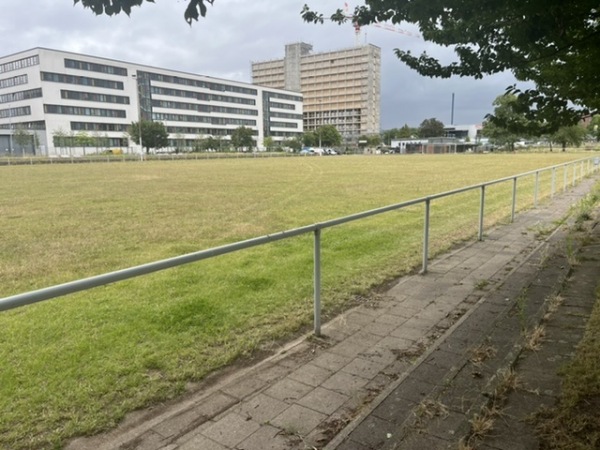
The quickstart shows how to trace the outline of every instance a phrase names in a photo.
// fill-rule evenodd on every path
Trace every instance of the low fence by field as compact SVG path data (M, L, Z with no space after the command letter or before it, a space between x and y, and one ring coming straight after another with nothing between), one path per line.
M582 159L461 188L362 212L306 226L254 238L133 267L33 291L15 295L0 299L0 311L8 310L136 277L242 250L311 233L313 234L313 282L314 334L321 335L321 234L323 230L389 212L403 209L416 205L423 205L422 274L428 271L430 232L431 232L430 214L432 201L471 191L480 191L477 239L483 240L486 199L486 189L491 186L505 183L512 184L510 221L514 221L516 212L520 181L533 182L533 207L537 206L540 195L540 185L544 176L550 184L549 194L552 198L558 191L565 191L569 185L575 185L577 181L599 169L600 157Z

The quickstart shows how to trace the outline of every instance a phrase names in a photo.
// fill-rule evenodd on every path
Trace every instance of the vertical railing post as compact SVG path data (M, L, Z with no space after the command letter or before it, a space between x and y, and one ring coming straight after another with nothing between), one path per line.
M482 185L481 188L480 202L479 221L478 240L483 242L484 215L485 203L485 185Z
M512 202L511 223L514 222L515 218L516 208L517 185L517 178L516 176L513 180L513 187Z
M572 186L574 187L576 183L576 164L574 163L572 164L573 170Z
M428 258L429 236L430 209L431 200L428 197L425 201L424 226L423 247L423 253L422 272L423 274L427 273L428 267Z
M553 198L555 194L556 182L556 168L555 166L552 170L551 189L551 198Z
M567 177L568 165L566 164L562 167L564 168L563 175L564 173L563 191L564 192L566 191L567 187Z
M537 208L538 204L539 181L539 171L536 171L535 176L534 196L534 208Z
M584 161L581 161L580 174L580 180L583 180L584 176Z
M321 275L320 240L321 231L318 227L314 232L314 334L317 336L321 336L321 301L320 297L321 287Z

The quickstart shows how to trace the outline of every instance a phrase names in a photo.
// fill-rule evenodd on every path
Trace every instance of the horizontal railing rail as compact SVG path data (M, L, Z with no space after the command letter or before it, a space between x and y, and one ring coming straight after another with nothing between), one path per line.
M103 274L11 296L0 299L0 312L109 284L242 250L310 233L314 233L314 271L313 275L314 331L316 335L321 335L321 301L320 297L321 287L321 230L337 226L362 219L420 204L425 204L423 238L423 259L421 273L426 273L428 269L430 228L430 215L431 201L475 190L480 190L478 240L483 240L486 187L510 181L513 183L512 196L511 221L515 218L517 195L517 181L522 178L535 175L533 205L537 206L539 193L540 173L552 170L551 189L550 197L556 194L556 171L563 167L563 192L568 188L568 171L572 166L572 184L576 185L576 180L598 170L600 158L584 158L579 160L573 161L456 189L357 213L323 222L245 240L225 245Z

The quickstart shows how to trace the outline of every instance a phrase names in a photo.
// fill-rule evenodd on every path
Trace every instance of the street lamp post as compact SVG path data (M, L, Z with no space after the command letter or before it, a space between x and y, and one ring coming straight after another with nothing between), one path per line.
M12 108L12 103L14 100L14 95L12 92L10 95L11 101L8 106L9 122L9 155L12 156L13 145L12 144L12 137L13 133L12 124L12 117L13 113Z
M142 130L142 109L141 102L140 87L140 83L137 82L137 78L136 74L132 74L132 76L136 81L137 102L138 104L138 117L139 135L140 157L141 160L143 160L143 153Z

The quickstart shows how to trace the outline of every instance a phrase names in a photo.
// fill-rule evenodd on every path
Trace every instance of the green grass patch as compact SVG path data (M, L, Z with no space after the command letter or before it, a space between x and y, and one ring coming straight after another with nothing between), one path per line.
M0 297L326 220L567 161L585 156L581 154L550 153L526 155L464 155L246 159L16 166L0 167L0 230ZM312 236L302 236L7 312L0 314L0 448L21 449L59 447L71 436L95 433L113 426L129 411L181 394L189 382L198 381L215 370L308 327L312 318ZM323 308L327 316L341 310L355 295L417 267L421 259L423 206L416 206L322 231ZM477 234L480 192L474 191L432 202L430 250L433 255ZM486 189L486 226L509 218L513 191L511 182ZM533 204L533 180L519 180L518 210ZM545 177L537 199L550 195L549 179Z

